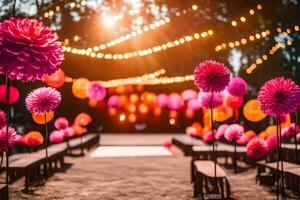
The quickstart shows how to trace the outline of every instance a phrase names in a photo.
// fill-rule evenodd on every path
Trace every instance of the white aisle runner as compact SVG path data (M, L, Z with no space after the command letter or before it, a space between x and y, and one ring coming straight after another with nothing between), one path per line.
M90 157L94 158L109 157L127 157L156 156L172 156L172 154L169 150L162 146L100 146L94 151L90 154Z

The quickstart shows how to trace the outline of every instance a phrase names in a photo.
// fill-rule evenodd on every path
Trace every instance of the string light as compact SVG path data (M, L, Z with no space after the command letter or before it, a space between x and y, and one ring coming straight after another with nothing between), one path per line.
M81 50L89 51L89 49L91 49L95 52L101 51L114 46L118 44L122 43L126 41L134 38L147 32L151 30L154 30L167 24L170 23L171 19L169 17L165 17L165 18L154 22L141 28L136 31L132 31L132 32L119 37L119 38L116 39L103 44L100 44L93 47L91 47L84 49L78 49ZM191 11L195 11L198 10L198 6L196 5L192 5L192 7L187 10L183 10L180 14L176 15L176 17L182 16L182 14L185 14ZM64 43L66 47L69 43L67 42L64 42ZM132 15L134 13L128 13ZM67 38L65 41L69 41ZM75 48L70 48L73 49L77 49Z
M234 48L243 45L247 44L248 42L252 42L256 40L258 40L264 38L270 34L270 32L269 30L265 30L257 34L251 35L247 38L242 38L239 40L228 42L227 44L225 43L220 44L215 47L215 51L219 51L224 50L227 48Z
M235 27L238 25L238 22L245 23L247 20L245 16L241 16L238 20L232 20L231 23L232 26ZM256 11L262 10L262 5L260 4L258 4L255 9L258 10ZM254 9L250 9L249 12L250 15L254 15L255 14L255 10Z
M58 5L53 9L49 9L49 10L44 12L42 16L44 18L50 18L54 16L55 14L56 13L60 11L61 9L62 8ZM85 7L87 5L87 1L86 0L82 0L79 2L71 2L66 4L64 4L68 7L72 9L76 7L78 8Z
M97 81L104 87L108 87L106 88L112 87L116 87L126 85L139 85L144 82L148 80L154 79L166 73L166 71L165 69L161 69L151 73L146 74L139 76L126 78L120 79L116 79L105 81ZM64 82L71 83L76 80L70 77L66 77Z
M259 65L263 64L264 61L268 60L268 58L272 55L278 50L283 47L282 46L280 43L278 43L273 46L272 47L269 51L269 56L265 54L263 55L259 58L246 69L246 73L249 74L251 74Z
M182 36L182 37L175 40L164 43L163 44L147 48L147 49L140 50L129 52L118 54L109 54L99 53L101 52L96 53L91 47L87 50L78 49L64 46L62 47L63 51L65 51L74 54L89 56L93 58L104 59L112 59L117 60L128 59L140 56L145 56L151 54L171 48L182 45L185 43L193 41L195 39L197 40L201 38L205 38L214 34L212 30L208 30L201 33L194 33L190 35Z

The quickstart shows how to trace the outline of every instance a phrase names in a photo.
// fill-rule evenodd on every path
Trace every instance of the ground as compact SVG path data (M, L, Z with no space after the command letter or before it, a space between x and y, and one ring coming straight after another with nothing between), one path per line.
M10 188L11 199L40 200L48 199L81 200L85 199L94 200L151 200L155 199L164 200L187 200L192 199L192 185L190 182L190 157L174 156L166 157L139 157L117 158L91 158L88 156L74 158L66 157L67 168L63 171L51 176L46 184L32 187L28 193L20 190L23 186L24 180L21 179L14 183ZM255 184L255 170L253 169L236 175L232 173L232 170L226 170L229 176L229 180L232 190L234 199L275 199L274 195L266 187Z

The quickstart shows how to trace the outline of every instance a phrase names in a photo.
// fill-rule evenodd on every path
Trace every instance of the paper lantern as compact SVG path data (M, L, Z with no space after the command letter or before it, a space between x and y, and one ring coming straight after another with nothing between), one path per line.
M139 96L136 94L131 94L129 98L130 102L134 104L138 103L139 99Z
M137 118L135 114L134 113L130 113L128 116L128 118L129 122L134 123L136 122Z
M51 132L49 136L49 140L53 143L58 143L63 142L65 138L65 134L64 130L56 130L52 132Z
M227 120L233 116L233 109L229 107L222 105L214 109L213 110L213 115L214 121L218 122L222 122ZM210 112L209 115L210 117Z
M263 131L259 133L258 137L262 139L266 139L269 135L269 133L265 131Z
M183 99L185 101L191 100L192 99L196 99L198 95L198 94L195 90L189 89L185 90L181 93L182 100Z
M117 94L121 94L125 93L125 86L119 86L116 88L116 92Z
M32 118L35 123L43 125L41 124L45 124L45 114L32 114ZM50 122L54 117L54 112L52 111L48 112L46 114L46 123Z
M50 75L45 76L44 79L45 83L49 86L55 88L59 88L63 86L65 82L65 75L62 69L58 69L57 71Z
M167 106L168 104L168 95L164 94L159 94L157 97L157 102L156 102L159 107L163 108Z
M72 91L74 96L80 99L85 99L87 97L86 94L87 86L89 83L88 79L84 78L80 78L76 80L73 83L72 87Z
M37 131L31 131L24 135L24 142L27 146L32 147L36 147L40 146L44 143L44 139L43 135L39 132Z
M269 134L267 135L276 135L277 131L277 129L276 125L271 125L267 127L265 131Z
M125 107L128 102L128 97L125 95L121 95L120 98L120 105L121 107Z
M142 92L144 90L144 86L142 85L137 85L136 88L138 92Z
M178 112L173 110L169 112L169 117L172 118L177 118L178 114Z
M190 109L186 109L185 112L186 119L187 118L193 118L194 116L194 111Z
M127 110L131 113L137 112L136 111L136 105L134 104L128 104L127 106Z
M189 109L195 111L197 111L201 109L201 105L198 99L196 98L197 99L192 99L188 100L187 107Z
M194 122L193 124L192 122L192 127L194 127L196 129L197 133L197 134L201 136L202 132L202 127L200 123L198 122Z
M98 105L98 101L93 100L89 100L88 103L88 105L92 108L96 107Z
M105 98L106 94L106 90L105 88L101 86L101 84L95 81L92 82L87 85L87 91L86 89L87 94L86 95L90 100L99 101L103 100Z
M145 103L151 106L155 105L156 104L156 100L157 98L156 94L148 92L146 92L141 95L141 100Z
M177 93L173 93L169 95L168 102L168 108L171 110L177 110L181 109L184 105L184 102L180 95L176 94Z
M19 100L20 96L19 90L15 87L14 86L10 86L10 93L9 97L10 97L9 102L10 106L12 104L14 104ZM0 103L2 104L6 104L6 85L0 85Z
M243 97L241 96L233 96L229 94L226 94L225 97L225 105L230 107L236 109L240 108L243 102Z
M108 103L108 107L113 108L119 108L121 106L120 97L116 95L112 95L108 100L107 105Z
M146 104L142 103L141 103L138 108L140 113L143 114L147 114L149 110L148 106Z
M113 108L108 108L108 112L110 116L114 116L117 112L117 109Z
M245 105L243 109L243 113L246 119L252 122L257 122L263 120L266 116L262 111L259 102L255 99L251 99L253 100L249 100Z
M74 126L73 124L71 128L73 129L74 133L74 135L81 135L87 132L87 129L83 127L79 126L81 125L74 124Z
M162 109L159 107L155 107L153 111L154 115L156 116L160 116L162 113Z
M77 115L74 122L75 124L81 126L85 126L89 125L92 121L92 120L91 116L86 113L81 113Z

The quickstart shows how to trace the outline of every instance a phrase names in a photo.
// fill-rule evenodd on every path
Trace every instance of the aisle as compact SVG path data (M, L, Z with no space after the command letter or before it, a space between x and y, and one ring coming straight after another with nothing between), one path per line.
M65 162L74 164L64 173L58 173L51 177L45 186L32 188L31 194L26 194L18 190L24 182L19 181L11 186L11 195L12 199L41 200L49 199L80 200L86 199L93 200L151 200L155 199L164 200L185 200L192 199L192 186L190 182L189 167L190 159L183 157L137 157L115 158L100 158L94 159L87 156L83 158L67 158Z

